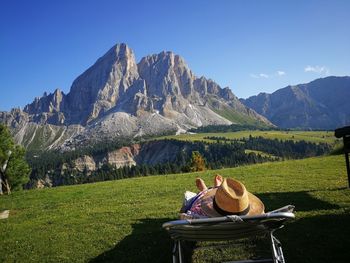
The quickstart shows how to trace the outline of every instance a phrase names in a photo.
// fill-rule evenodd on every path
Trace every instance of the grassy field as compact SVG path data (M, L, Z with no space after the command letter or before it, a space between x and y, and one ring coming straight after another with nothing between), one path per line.
M230 139L235 139L246 138L250 136L256 137L261 136L265 138L271 139L290 140L298 141L303 140L316 143L326 143L334 145L339 141L334 137L334 132L326 131L257 131L241 131L237 132L217 133L207 133L189 134L185 134L166 136L161 137L158 139L175 139L187 141L204 141L211 142L214 140L204 139L204 137L213 137L211 136L220 137L224 137Z
M287 262L347 262L350 256L350 193L347 184L344 157L336 156L313 158L301 160L269 163L198 173L146 177L82 185L16 192L9 196L0 196L0 210L10 209L10 218L0 221L0 262L171 262L171 241L161 227L162 223L175 219L185 190L195 190L194 180L198 175L210 182L213 174L218 173L236 178L244 182L250 191L257 194L265 204L268 211L289 204L294 204L296 208L296 220L277 233L284 246ZM238 248L230 249L194 250L191 262L217 262L228 259L231 255L241 256L256 255L257 247L249 243Z

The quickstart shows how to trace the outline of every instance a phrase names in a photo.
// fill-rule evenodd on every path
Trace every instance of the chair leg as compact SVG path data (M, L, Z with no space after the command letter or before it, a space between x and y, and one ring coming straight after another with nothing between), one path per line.
M276 263L285 263L285 261L282 249L282 245L280 241L273 235L273 231L271 231L270 234L271 243L272 251L273 262Z
M183 263L183 256L181 245L181 241L174 241L174 244L172 252L172 259L173 263Z
M177 263L178 259L177 261L177 241L174 241L174 243L172 253L172 261L173 263Z
M183 253L182 252L181 241L178 241L178 250L179 254L178 252L179 259L179 263L183 263L183 254L182 256Z

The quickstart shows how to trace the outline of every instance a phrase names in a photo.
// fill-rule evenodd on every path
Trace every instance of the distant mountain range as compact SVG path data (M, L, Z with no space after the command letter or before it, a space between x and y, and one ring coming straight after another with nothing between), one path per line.
M180 133L192 128L209 125L226 125L234 123L263 125L268 126L272 125L267 119L241 103L228 87L222 88L213 81L204 77L196 77L188 67L183 58L171 52L163 52L145 57L137 64L132 50L125 44L118 44L113 47L92 66L74 80L69 93L65 94L59 90L49 95L45 94L31 103L25 106L23 110L14 109L9 112L0 112L0 122L6 123L11 129L17 142L33 150L58 148L70 150L82 145L87 145L100 140L106 140L158 135L168 133Z
M271 94L264 93L245 99L239 100L244 104L264 116L277 126L283 128L320 129L334 129L341 126L350 125L350 77L336 77L332 76L315 80L309 83L286 87L278 90Z

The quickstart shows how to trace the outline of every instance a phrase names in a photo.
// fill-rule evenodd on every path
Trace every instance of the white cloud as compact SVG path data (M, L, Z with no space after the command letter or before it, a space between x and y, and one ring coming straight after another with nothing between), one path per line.
M269 75L262 73L261 73L258 75L262 78L269 78Z
M262 79L267 79L271 78L280 77L286 75L286 72L281 70L279 70L274 73L268 74L264 73L254 74L256 73L251 73L250 76L251 78Z
M255 78L265 78L265 79L269 78L269 75L267 74L262 73L258 74L254 74L252 73L251 72L250 77Z
M305 73L306 72L311 72L321 74L328 75L330 72L328 68L324 66L320 66L316 65L317 66L311 66L309 65L304 68Z

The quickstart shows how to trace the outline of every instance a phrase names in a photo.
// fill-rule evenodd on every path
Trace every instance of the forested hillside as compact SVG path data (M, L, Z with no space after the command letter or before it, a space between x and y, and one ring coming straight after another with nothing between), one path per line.
M181 141L173 139L160 140L143 142L132 146L126 146L119 143L99 144L95 147L86 148L82 150L64 153L53 151L37 156L29 156L28 160L32 168L31 181L26 187L38 187L38 182L47 186L52 186L76 184L143 176L196 171L192 158L193 152L197 152L204 159L206 169L217 169L264 162L288 159L297 159L328 154L332 148L330 144L301 141L270 139L249 136L248 138L232 139L216 136L203 138L212 142L202 141ZM120 159L128 157L129 161L119 165L118 161L111 163L110 152L117 152ZM79 159L83 161L82 165L76 164ZM93 162L92 169L88 162Z

